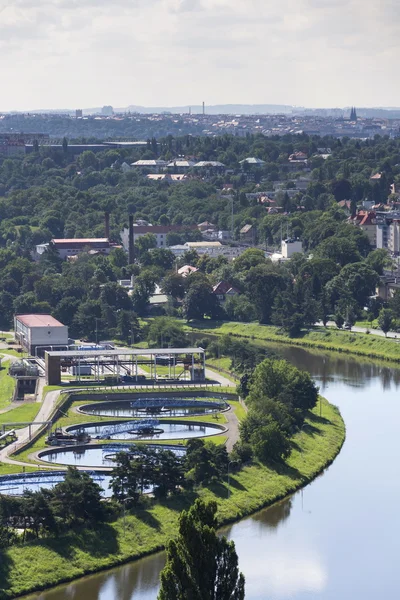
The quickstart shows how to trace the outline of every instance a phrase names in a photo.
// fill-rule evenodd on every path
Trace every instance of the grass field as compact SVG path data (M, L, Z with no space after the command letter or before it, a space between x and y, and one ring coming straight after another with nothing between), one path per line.
M2 552L0 559L0 599L2 600L76 578L85 574L126 562L162 548L168 540L176 534L179 512L190 505L197 496L207 499L213 499L217 501L219 523L224 524L238 519L278 500L293 492L316 476L327 465L331 462L339 451L344 440L345 432L344 424L337 409L324 400L323 409L324 419L318 418L318 408L307 418L307 425L294 440L292 453L286 464L276 467L261 465L246 466L238 473L231 475L231 493L229 499L226 481L220 482L192 493L185 493L161 503L153 503L152 499L144 509L126 516L126 531L125 535L122 517L113 523L96 526L96 530L83 530L79 532L71 532L58 538L12 547Z
M33 402L34 403L23 404L20 406L5 413L0 414L0 427L3 423L12 422L20 423L23 422L28 422L33 421L40 408L40 404Z
M293 345L326 350L350 353L356 355L398 362L400 358L400 336L398 340L375 336L368 334L316 327L309 331L303 333L300 337L292 338L280 333L277 327L262 325L257 323L215 322L208 320L192 322L188 328L192 331L198 333L206 333L216 335L224 335L228 334L255 341L286 343Z
M6 408L11 402L16 383L15 379L9 375L8 376L9 361L2 360L2 367L0 371L0 410Z

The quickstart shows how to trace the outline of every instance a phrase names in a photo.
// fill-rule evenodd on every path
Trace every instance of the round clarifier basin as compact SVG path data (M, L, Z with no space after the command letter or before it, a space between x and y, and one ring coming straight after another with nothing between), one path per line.
M199 416L213 414L226 410L229 406L225 402L201 400L195 400L188 398L138 398L128 401L127 400L108 402L99 402L83 405L78 408L79 412L91 415L121 418L125 417L130 418L134 418L166 416L174 417Z
M51 489L56 485L64 481L66 471L36 471L38 472L16 474L0 476L0 495L21 496L27 491L36 492L43 488L46 489ZM102 473L90 472L92 478L102 489L102 494L105 498L111 496L111 490L109 489L110 475Z
M71 426L66 428L67 433L72 433L78 430L83 431L94 439L127 440L167 440L188 439L216 435L226 432L226 428L220 425L209 423L167 420L157 421L153 420L155 424L150 428L144 428L145 421L114 421L98 423L91 423ZM136 425L139 425L143 422L143 428L137 430Z
M40 460L51 463L63 465L69 465L78 467L99 468L111 468L115 466L115 457L117 453L132 451L132 445L124 444L105 444L103 445L83 446L59 448L51 449L39 452L38 457ZM165 449L170 450L180 456L184 455L187 450L183 447L160 445L150 446L158 450Z

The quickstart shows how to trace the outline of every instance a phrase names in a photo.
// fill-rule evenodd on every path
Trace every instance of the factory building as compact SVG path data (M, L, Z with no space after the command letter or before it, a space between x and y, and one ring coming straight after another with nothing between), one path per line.
M68 345L68 327L64 325L50 315L46 314L29 314L27 315L16 315L14 319L14 324L15 338L28 353L32 355L44 355L44 349L50 350L62 347L66 348Z
M83 252L88 252L92 254L109 254L112 249L120 246L114 244L107 238L75 238L73 239L52 239L51 243L53 248L57 250L60 257L65 260L69 257L78 255ZM48 248L50 244L40 244L36 246L36 253L39 258Z

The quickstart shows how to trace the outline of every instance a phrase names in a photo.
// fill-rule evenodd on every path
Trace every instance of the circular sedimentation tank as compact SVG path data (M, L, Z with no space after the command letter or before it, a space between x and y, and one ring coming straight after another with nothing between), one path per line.
M0 476L0 494L12 496L22 496L25 491L37 492L41 489L51 489L56 485L64 481L66 471L37 471L33 472L6 475ZM111 490L109 489L110 475L88 471L91 477L102 489L102 494L105 498L111 496Z
M173 440L188 439L216 435L221 434L227 430L224 426L212 423L207 423L172 420L142 419L144 420L125 421L110 421L98 423L90 423L71 426L66 428L67 433L72 433L78 430L84 432L93 439L126 440Z
M83 405L78 408L79 412L90 415L123 418L123 417L132 418L168 416L174 417L195 416L199 416L217 413L228 409L229 405L222 399L213 399L209 400L189 397L160 397L151 398L145 397L141 397L129 400L105 401Z
M59 448L51 449L39 452L38 457L40 460L54 464L67 465L92 468L112 468L115 463L115 457L118 452L134 452L134 447L130 444L104 444L102 445L84 446ZM175 453L182 456L187 450L183 447L160 444L158 445L148 445L151 447L159 450L164 449L170 450Z

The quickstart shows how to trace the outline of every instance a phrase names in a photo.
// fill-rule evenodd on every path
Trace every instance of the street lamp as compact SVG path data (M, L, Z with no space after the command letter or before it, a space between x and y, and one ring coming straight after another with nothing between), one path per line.
M228 477L228 499L230 496L230 465L233 464L238 463L238 461L237 460L233 460L228 463L227 473Z

